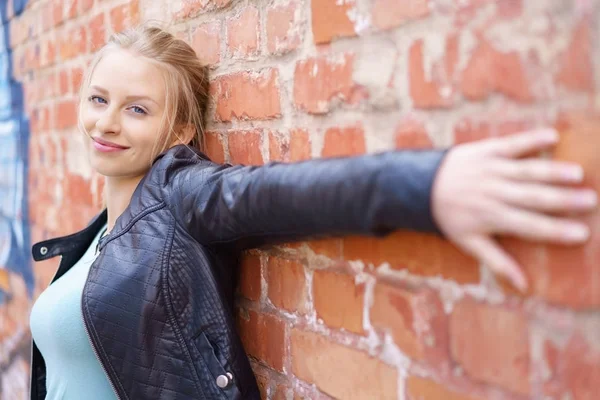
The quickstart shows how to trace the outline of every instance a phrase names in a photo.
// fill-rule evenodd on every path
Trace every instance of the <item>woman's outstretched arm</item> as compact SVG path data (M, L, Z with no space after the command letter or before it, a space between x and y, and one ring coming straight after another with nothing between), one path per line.
M318 159L288 164L272 163L262 166L235 166L214 164L205 161L181 171L172 185L174 198L169 202L176 205L182 223L198 241L207 245L235 241L241 247L253 247L268 243L296 240L315 236L355 234L368 234L381 235L400 228L424 231L439 232L432 218L430 203L432 185L445 151L395 151L355 157Z
M190 168L183 168L173 181L171 203L179 220L199 242L207 244L234 242L244 247L325 235L368 234L381 235L397 229L406 229L435 232L443 235L467 253L477 258L496 273L505 276L521 289L525 288L526 280L517 263L495 240L495 235L510 235L530 240L567 244L582 243L589 238L589 227L571 217L563 216L573 212L587 212L597 207L597 195L592 189L576 188L571 184L583 182L583 171L579 165L536 158L525 158L558 143L558 134L552 130L539 130L456 146L448 151L396 151L350 158L320 159L292 164L273 163L260 167L222 166L204 161Z

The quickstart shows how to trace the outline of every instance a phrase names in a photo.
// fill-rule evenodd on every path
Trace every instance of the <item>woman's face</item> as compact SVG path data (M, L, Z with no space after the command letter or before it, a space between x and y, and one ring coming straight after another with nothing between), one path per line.
M85 136L91 167L104 176L124 178L135 178L143 176L148 170L153 156L152 151L156 141L162 133L163 115L165 111L165 81L162 71L154 64L125 50L109 50L98 63L92 75L89 87L84 90L82 99L81 120L88 133L93 139Z

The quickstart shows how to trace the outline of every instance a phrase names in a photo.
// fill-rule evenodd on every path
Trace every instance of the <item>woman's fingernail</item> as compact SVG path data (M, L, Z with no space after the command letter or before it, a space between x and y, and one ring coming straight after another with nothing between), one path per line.
M567 239L574 241L582 241L586 240L589 236L590 233L588 228L584 226L576 225L567 229L566 234Z
M585 191L587 192L581 194L578 196L576 201L578 206L585 207L593 207L597 205L597 196L595 192L593 191Z
M558 132L554 129L543 129L542 132L544 140L546 140L550 142L554 142L558 140L559 138Z
M582 167L578 166L572 166L574 167L565 168L563 174L566 179L570 181L577 182L579 182L583 180L584 172Z

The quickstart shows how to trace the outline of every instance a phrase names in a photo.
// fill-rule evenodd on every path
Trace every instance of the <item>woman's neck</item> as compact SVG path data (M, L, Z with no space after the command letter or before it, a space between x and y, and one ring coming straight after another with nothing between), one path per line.
M105 177L105 193L107 212L107 233L111 231L114 226L117 219L125 210L128 206L131 200L132 195L143 176L135 178L127 178Z

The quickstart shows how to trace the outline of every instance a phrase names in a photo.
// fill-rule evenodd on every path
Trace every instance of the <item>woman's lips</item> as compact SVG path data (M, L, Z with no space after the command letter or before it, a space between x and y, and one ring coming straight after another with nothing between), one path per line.
M125 150L128 148L109 142L100 139L94 138L93 141L94 146L98 151L105 152L113 152Z

